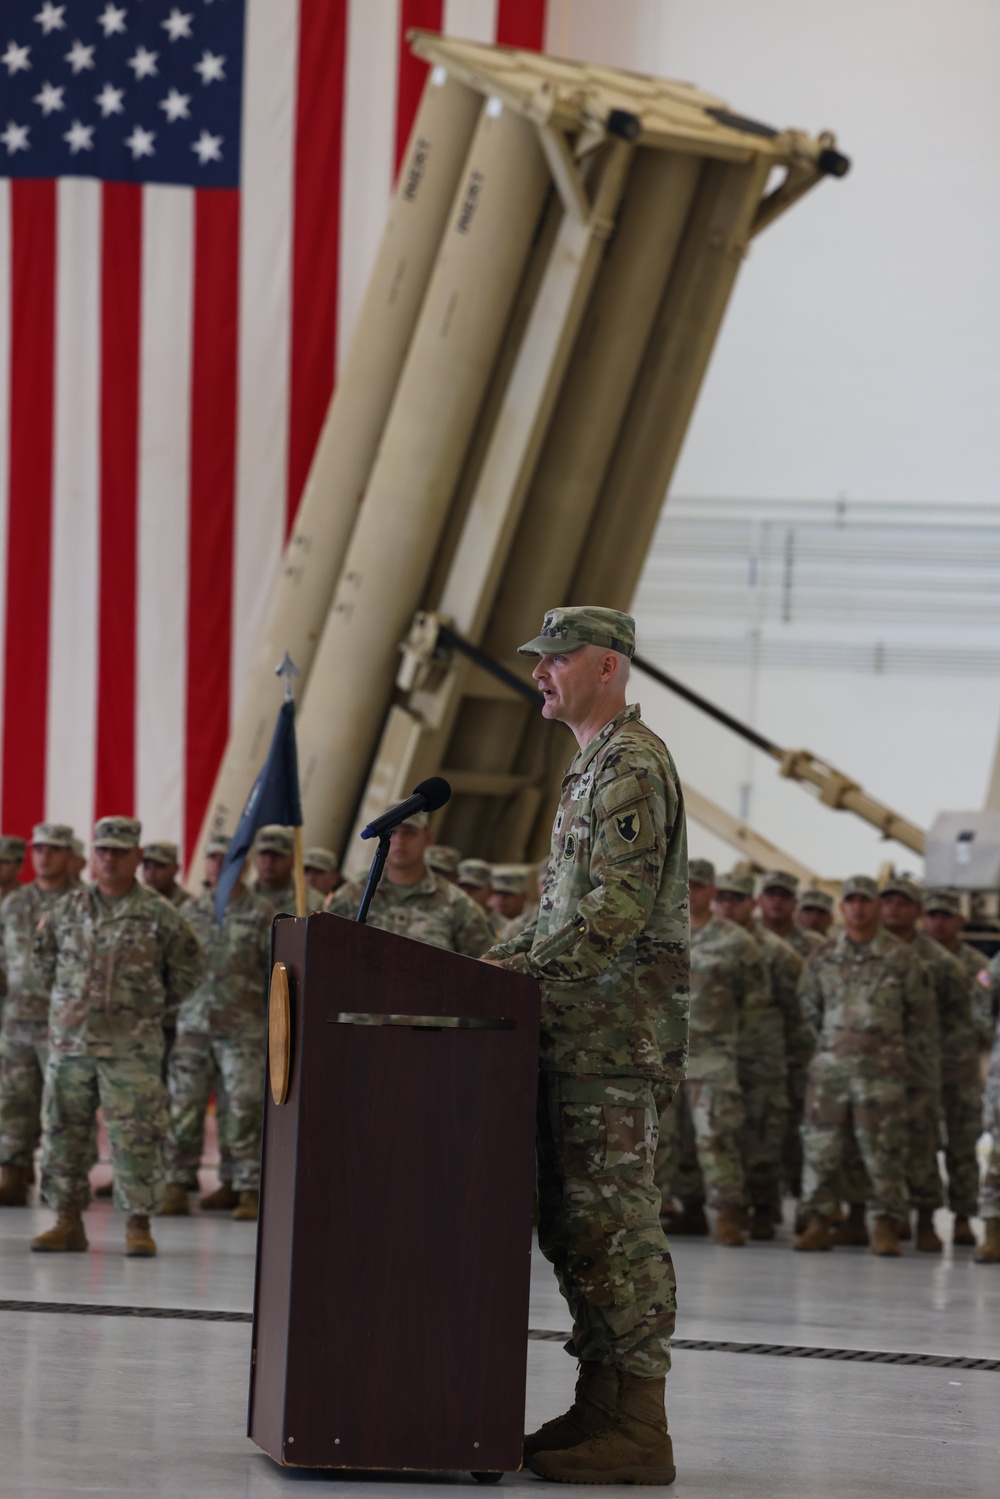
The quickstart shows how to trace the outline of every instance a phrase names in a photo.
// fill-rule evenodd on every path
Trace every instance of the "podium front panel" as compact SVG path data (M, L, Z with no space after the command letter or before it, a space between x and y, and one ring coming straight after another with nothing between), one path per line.
M281 1106L266 1098L249 1435L285 1464L355 1468L500 1471L519 1467L523 1431L538 1045L538 989L534 981L400 937L324 914L275 923L274 956L290 969L293 1052L289 1099Z

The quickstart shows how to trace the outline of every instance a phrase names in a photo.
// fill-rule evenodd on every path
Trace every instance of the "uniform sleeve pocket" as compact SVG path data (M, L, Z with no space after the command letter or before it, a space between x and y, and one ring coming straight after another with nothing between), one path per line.
M618 779L601 792L595 804L595 811L607 841L610 856L612 860L629 858L653 848L656 842L655 831L650 811L650 800L654 790L646 779L633 774Z

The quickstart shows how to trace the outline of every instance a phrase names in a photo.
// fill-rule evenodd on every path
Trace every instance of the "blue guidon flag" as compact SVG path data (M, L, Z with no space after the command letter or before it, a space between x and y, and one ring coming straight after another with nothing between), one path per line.
M0 36L0 144L6 175L13 177L95 176L107 181L232 188L239 182L244 0L189 0L179 4L156 0L134 0L116 5L112 0L8 0L0 8L5 30Z

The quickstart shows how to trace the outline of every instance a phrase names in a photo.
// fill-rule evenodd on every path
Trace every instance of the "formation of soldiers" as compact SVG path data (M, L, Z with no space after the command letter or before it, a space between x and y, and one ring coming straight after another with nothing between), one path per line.
M975 1256L979 1263L1000 1263L1000 954L991 959L961 939L964 921L958 896L949 890L922 890L912 879L853 877L841 885L837 928L832 896L820 889L800 890L795 876L774 870L756 882L739 870L718 877L708 861L694 859L689 866L691 934L690 1049L685 1080L673 1105L661 1112L656 1174L668 1233L708 1236L706 1206L715 1210L715 1240L729 1247L775 1237L785 1195L799 1200L794 1249L804 1252L831 1250L836 1244L867 1245L880 1256L899 1256L901 1241L912 1239L920 1252L941 1253L933 1215L943 1205L953 1213L952 1241L956 1246L978 1246L970 1221L978 1209L987 1233ZM976 1144L984 1128L994 1140L981 1189ZM981 1068L989 1056L985 1093Z
M31 840L0 836L0 1208L27 1205L41 1143L41 1197L56 1213L55 1225L31 1242L37 1252L83 1252L88 1246L83 1216L91 1198L90 1173L98 1158L97 1112L101 1109L111 1154L112 1181L95 1189L126 1215L125 1246L129 1256L154 1255L151 1216L188 1216L203 1156L206 1113L215 1094L220 1157L218 1187L199 1199L202 1210L225 1210L237 1221L257 1220L270 932L275 914L296 912L293 833L282 826L263 827L255 840L250 878L241 874L217 923L214 892L230 841L216 837L207 846L202 892L195 897L180 885L178 849L172 842L141 843L141 824L130 817L106 817L94 828L90 881L82 878L87 860L71 826L48 822L35 825ZM393 834L386 873L369 916L369 923L476 958L532 912L523 866L490 866L445 847L430 848L427 816L421 813ZM304 857L308 909L355 915L362 886L343 882L334 852L307 847ZM35 878L20 880L28 857Z

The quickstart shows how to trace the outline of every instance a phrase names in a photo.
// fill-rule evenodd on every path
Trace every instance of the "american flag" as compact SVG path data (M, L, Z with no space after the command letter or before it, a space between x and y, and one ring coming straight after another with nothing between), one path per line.
M95 817L121 812L141 816L146 834L193 846L252 649L379 237L394 176L423 87L425 69L404 44L411 26L535 49L544 46L545 0L0 0L0 504L0 574L8 585L0 615L0 826L23 836L41 818L70 821L85 838Z

